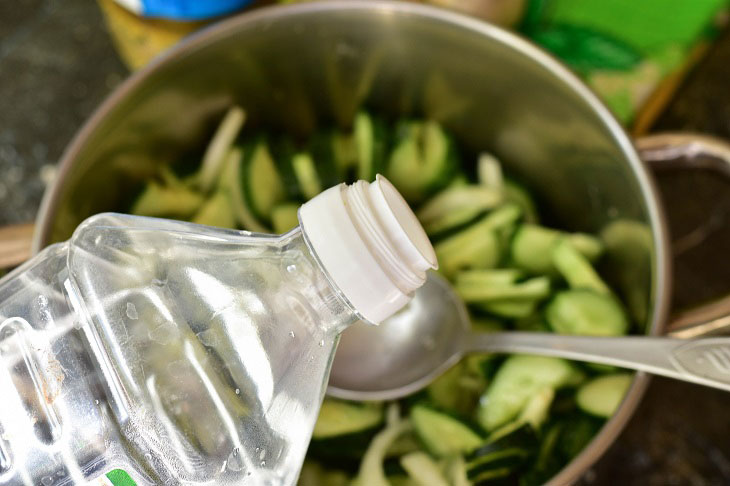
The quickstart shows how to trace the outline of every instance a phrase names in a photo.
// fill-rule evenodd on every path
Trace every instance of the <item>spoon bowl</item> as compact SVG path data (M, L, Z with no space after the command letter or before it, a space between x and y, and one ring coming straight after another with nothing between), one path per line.
M339 398L361 400L381 400L410 394L423 388L437 376L455 364L461 357L470 328L469 318L464 304L455 294L446 280L432 271L426 282L415 294L411 302L393 316L377 326L362 321L351 326L342 334L334 360L329 382L328 394Z
M430 271L427 281L415 294L411 302L399 312L378 326L359 322L344 332L335 356L329 382L328 395L340 398L363 401L398 399L420 390L460 360L466 352L522 353L556 357L603 364L642 371L730 391L730 338L705 338L688 340L665 337L632 336L606 337L563 335L548 333L517 332L471 333L469 317L464 304L444 278Z

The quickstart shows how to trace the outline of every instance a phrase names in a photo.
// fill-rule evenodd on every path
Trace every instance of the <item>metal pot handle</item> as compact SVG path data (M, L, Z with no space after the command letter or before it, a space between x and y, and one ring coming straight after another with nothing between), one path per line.
M694 169L711 170L730 180L730 143L712 136L688 133L664 133L642 137L636 140L635 144L640 156L654 172L676 169ZM692 338L707 335L730 333L730 295L670 317L667 334L679 338Z

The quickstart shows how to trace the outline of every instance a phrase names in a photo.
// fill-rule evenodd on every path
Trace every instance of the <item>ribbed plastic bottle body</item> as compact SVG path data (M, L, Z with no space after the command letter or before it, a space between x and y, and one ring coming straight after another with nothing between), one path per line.
M9 399L0 400L0 485L41 484L45 485L80 484L95 480L102 484L200 484L235 485L293 484L298 474L324 392L338 334L358 316L330 282L298 229L279 238L195 227L186 223L102 214L83 224L69 243L43 252L43 270L32 272L32 264L0 286L0 392Z

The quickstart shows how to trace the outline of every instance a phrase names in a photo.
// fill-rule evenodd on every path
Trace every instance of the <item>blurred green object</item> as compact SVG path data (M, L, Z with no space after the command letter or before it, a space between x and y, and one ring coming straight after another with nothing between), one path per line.
M723 23L723 14L727 12L728 0L529 0L520 30L573 68L602 98L621 121L627 124L636 120L638 114L662 89L671 91L669 84L676 84L680 73L697 57L696 52L713 39Z

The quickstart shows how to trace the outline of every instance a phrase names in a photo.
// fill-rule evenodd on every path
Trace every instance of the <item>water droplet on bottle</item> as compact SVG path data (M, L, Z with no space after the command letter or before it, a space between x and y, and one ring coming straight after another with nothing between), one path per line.
M230 454L226 462L226 467L231 471L237 472L243 470L245 466L243 459L239 453L239 448L234 448Z
M235 392L236 395L240 395L240 390L241 389L237 388L236 387Z
M151 462L153 458L153 457L150 453L146 453L145 452L144 457L147 462Z
M259 459L262 460L265 458L266 454L266 450L264 449L262 449L259 454Z
M288 264L290 265L287 265L286 270L290 273L294 273L297 269L296 265L292 264Z
M99 405L100 403L101 402L97 399L94 400L95 405Z
M320 347L323 347L324 345L324 340L320 340L318 344L319 344Z
M294 331L290 331L289 334L290 337L293 338L295 337L295 335Z
M45 486L49 486L53 484L54 480L53 477L46 476L41 479L41 483Z
M256 447L255 449L255 453L256 452L258 453L261 449L260 447Z
M315 358L314 355L310 355L309 361L312 362L313 362Z
M265 467L266 463L266 461L261 461L260 464L261 467Z
M136 308L134 304L130 302L129 301L126 305L126 314L129 319L136 320L138 319L138 314Z

